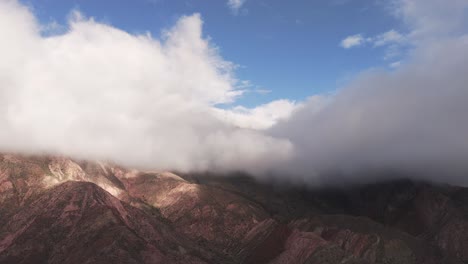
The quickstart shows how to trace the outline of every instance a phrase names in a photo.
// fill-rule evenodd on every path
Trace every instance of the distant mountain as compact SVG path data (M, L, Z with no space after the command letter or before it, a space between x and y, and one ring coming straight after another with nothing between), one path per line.
M432 263L468 263L468 188L434 185L405 180L343 188L312 189L263 183L242 174L219 176L208 174L177 175L170 172L143 172L105 163L74 160L60 157L0 154L0 263L256 263L377 263L381 264Z

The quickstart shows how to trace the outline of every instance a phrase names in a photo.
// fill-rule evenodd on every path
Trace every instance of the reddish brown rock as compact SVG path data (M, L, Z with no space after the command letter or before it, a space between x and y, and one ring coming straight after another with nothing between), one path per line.
M61 157L2 154L0 158L0 263L263 263L357 263L414 264L460 263L468 261L468 192L465 188L429 185L404 181L354 187L349 189L309 190L302 188L278 188L272 185L259 183L245 176L230 178L196 175L178 175L168 172L147 172L129 169L103 162L77 161Z

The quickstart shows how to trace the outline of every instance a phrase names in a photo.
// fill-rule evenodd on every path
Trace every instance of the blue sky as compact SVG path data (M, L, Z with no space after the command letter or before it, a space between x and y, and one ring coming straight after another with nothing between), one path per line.
M231 9L226 1L212 0L207 1L129 0L102 0L98 1L80 0L69 1L57 0L22 1L31 7L41 23L55 22L65 25L71 10L78 10L87 16L132 33L141 33L149 31L154 36L159 36L162 30L171 27L181 16L200 13L204 22L204 34L218 47L223 58L239 66L235 73L239 80L248 80L251 84L250 91L235 103L251 107L263 103L282 98L301 101L311 95L332 92L344 85L361 71L374 67L387 67L392 63L399 60L398 56L386 60L385 55L388 47L369 45L347 49L340 46L340 42L348 36L359 34L366 37L373 36L392 30L401 31L405 30L399 21L389 12L389 8L382 1L364 0L304 1L286 1L274 0L268 1L248 0L237 10ZM269 91L259 93L254 90Z

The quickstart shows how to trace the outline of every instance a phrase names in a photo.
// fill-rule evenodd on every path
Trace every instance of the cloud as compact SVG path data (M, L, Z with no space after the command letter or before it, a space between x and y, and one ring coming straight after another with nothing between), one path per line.
M365 37L361 34L350 36L344 39L340 44L340 46L346 49L362 46L370 45L374 47L384 47L384 53L383 60L392 60L398 57L402 57L403 53L411 46L411 42L409 41L408 37L393 29L388 31L377 35L372 37Z
M197 14L181 17L173 27L166 30L158 40L146 35L133 35L109 25L103 24L76 12L71 17L65 33L46 36L41 35L41 27L30 10L15 1L0 1L0 58L0 150L10 151L59 153L87 159L108 159L131 166L184 170L236 170L247 168L251 171L262 171L272 159L270 153L276 153L274 159L285 160L293 149L287 140L274 138L254 130L239 128L218 118L215 114L217 105L234 101L242 93L235 88L239 82L233 74L233 64L220 57L216 49L202 34L202 18Z
M365 42L365 41L364 37L360 34L356 34L356 35L349 36L342 40L340 44L340 46L346 49L363 45Z
M271 93L272 91L273 90L265 89L255 89L254 92L261 95L265 95Z
M236 14L238 14L239 11L242 7L245 4L246 0L228 0L227 6Z
M226 123L234 125L241 128L246 128L259 130L268 129L280 121L289 118L293 113L295 111L300 108L300 104L292 101L283 99L274 101L252 108L247 108L242 106L238 106L228 110L218 109L214 109L218 118L225 121Z
M404 21L412 31L411 36L416 39L420 39L448 36L455 34L466 33L468 26L468 21L467 17L468 9L468 2L464 0L453 0L449 1L441 0L394 0L392 7L393 12L396 16Z
M396 68L400 66L402 62L400 61L395 61L397 62L390 63L389 67L390 66L392 68Z
M340 46L347 49L354 47L362 46L369 43L376 47L391 45L395 46L397 44L402 44L405 40L405 36L393 29L373 37L365 37L361 34L352 35L347 37L341 41Z
M278 123L269 130L270 134L275 137L288 138L295 147L294 158L287 164L280 164L280 175L289 174L291 178L315 184L326 182L330 183L345 182L376 181L388 178L403 176L467 186L468 132L468 89L466 85L468 81L468 33L461 31L455 34L454 28L461 29L467 18L466 14L461 18L459 9L465 6L466 1L428 1L399 1L405 11L403 19L411 29L410 40L414 46L403 64L392 70L378 69L370 70L361 74L353 81L334 95L329 96L326 104L317 108L317 101L308 101L288 119ZM396 34L387 34L378 39L386 43L389 38L393 42L401 38ZM443 22L439 17L449 17L457 18L448 23ZM435 8L443 4L447 6ZM419 21L425 21L428 25Z
M409 172L416 176L437 180L467 184L468 180L464 176L468 168L465 161L468 156L468 142L466 138L468 127L466 116L468 109L468 90L465 85L468 79L465 73L468 50L468 38L464 37L459 39L446 41L426 47L418 53L411 64L392 72L379 71L366 73L348 87L335 96L329 104L318 112L309 109L314 106L307 104L287 121L275 127L274 135L289 138L295 146L300 147L295 165L289 166L300 170L301 174L317 170L322 172L332 170L353 172L371 168L382 169L391 169Z
M404 41L405 37L401 34L395 30L391 30L386 32L379 35L369 41L373 42L374 46L382 46L390 44L400 43Z
M251 108L239 106L229 109L219 108L221 104L234 103L243 92L237 88L249 84L236 79L233 64L220 56L217 49L203 36L201 15L185 16L156 39L146 35L134 35L78 14L72 17L65 32L48 36L40 34L43 26L36 21L32 12L15 1L0 1L0 114L0 150L9 151L60 153L86 159L107 159L127 165L157 169L229 171L244 170L259 176L269 173L286 180L312 184L372 181L403 175L423 179L467 185L468 133L468 73L468 35L463 26L468 16L457 9L465 5L460 1L443 2L451 7L425 9L440 5L440 0L399 0L399 16L409 29L404 40L414 46L401 65L393 69L375 69L366 71L334 94L312 96L302 103L280 100ZM348 46L379 41L388 46L402 40L393 32L371 40L361 35ZM456 17L451 23L439 22L439 17ZM417 21L433 22L430 27ZM431 14L438 11L450 14Z

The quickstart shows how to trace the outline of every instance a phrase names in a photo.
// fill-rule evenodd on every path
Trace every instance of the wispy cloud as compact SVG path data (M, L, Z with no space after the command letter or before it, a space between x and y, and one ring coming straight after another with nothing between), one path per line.
M453 0L449 1L441 0L392 0L391 3L390 8L396 16L398 18L404 20L411 31L409 35L410 35L413 41L419 41L435 37L441 37L462 32L467 33L468 25L468 20L466 19L468 11L468 1L464 0Z
M405 36L400 33L397 31L393 29L369 39L369 42L373 43L373 45L377 47L380 46L384 46L390 44L401 43L405 40Z
M243 5L245 4L246 0L228 0L228 4L227 2L228 7L232 10L234 14L238 14Z
M363 45L366 41L362 35L361 34L357 34L355 35L349 36L342 40L340 44L340 46L346 49Z
M265 95L270 93L273 91L268 89L263 89L259 88L261 89L255 89L254 92L261 95Z
M390 62L389 67L393 68L397 68L401 65L401 61L397 61L392 63L391 64Z
M362 46L367 44L371 44L372 46L376 47L399 44L405 41L406 37L397 31L393 29L376 36L370 37L366 37L362 34L351 35L347 37L341 41L340 46L346 49Z

